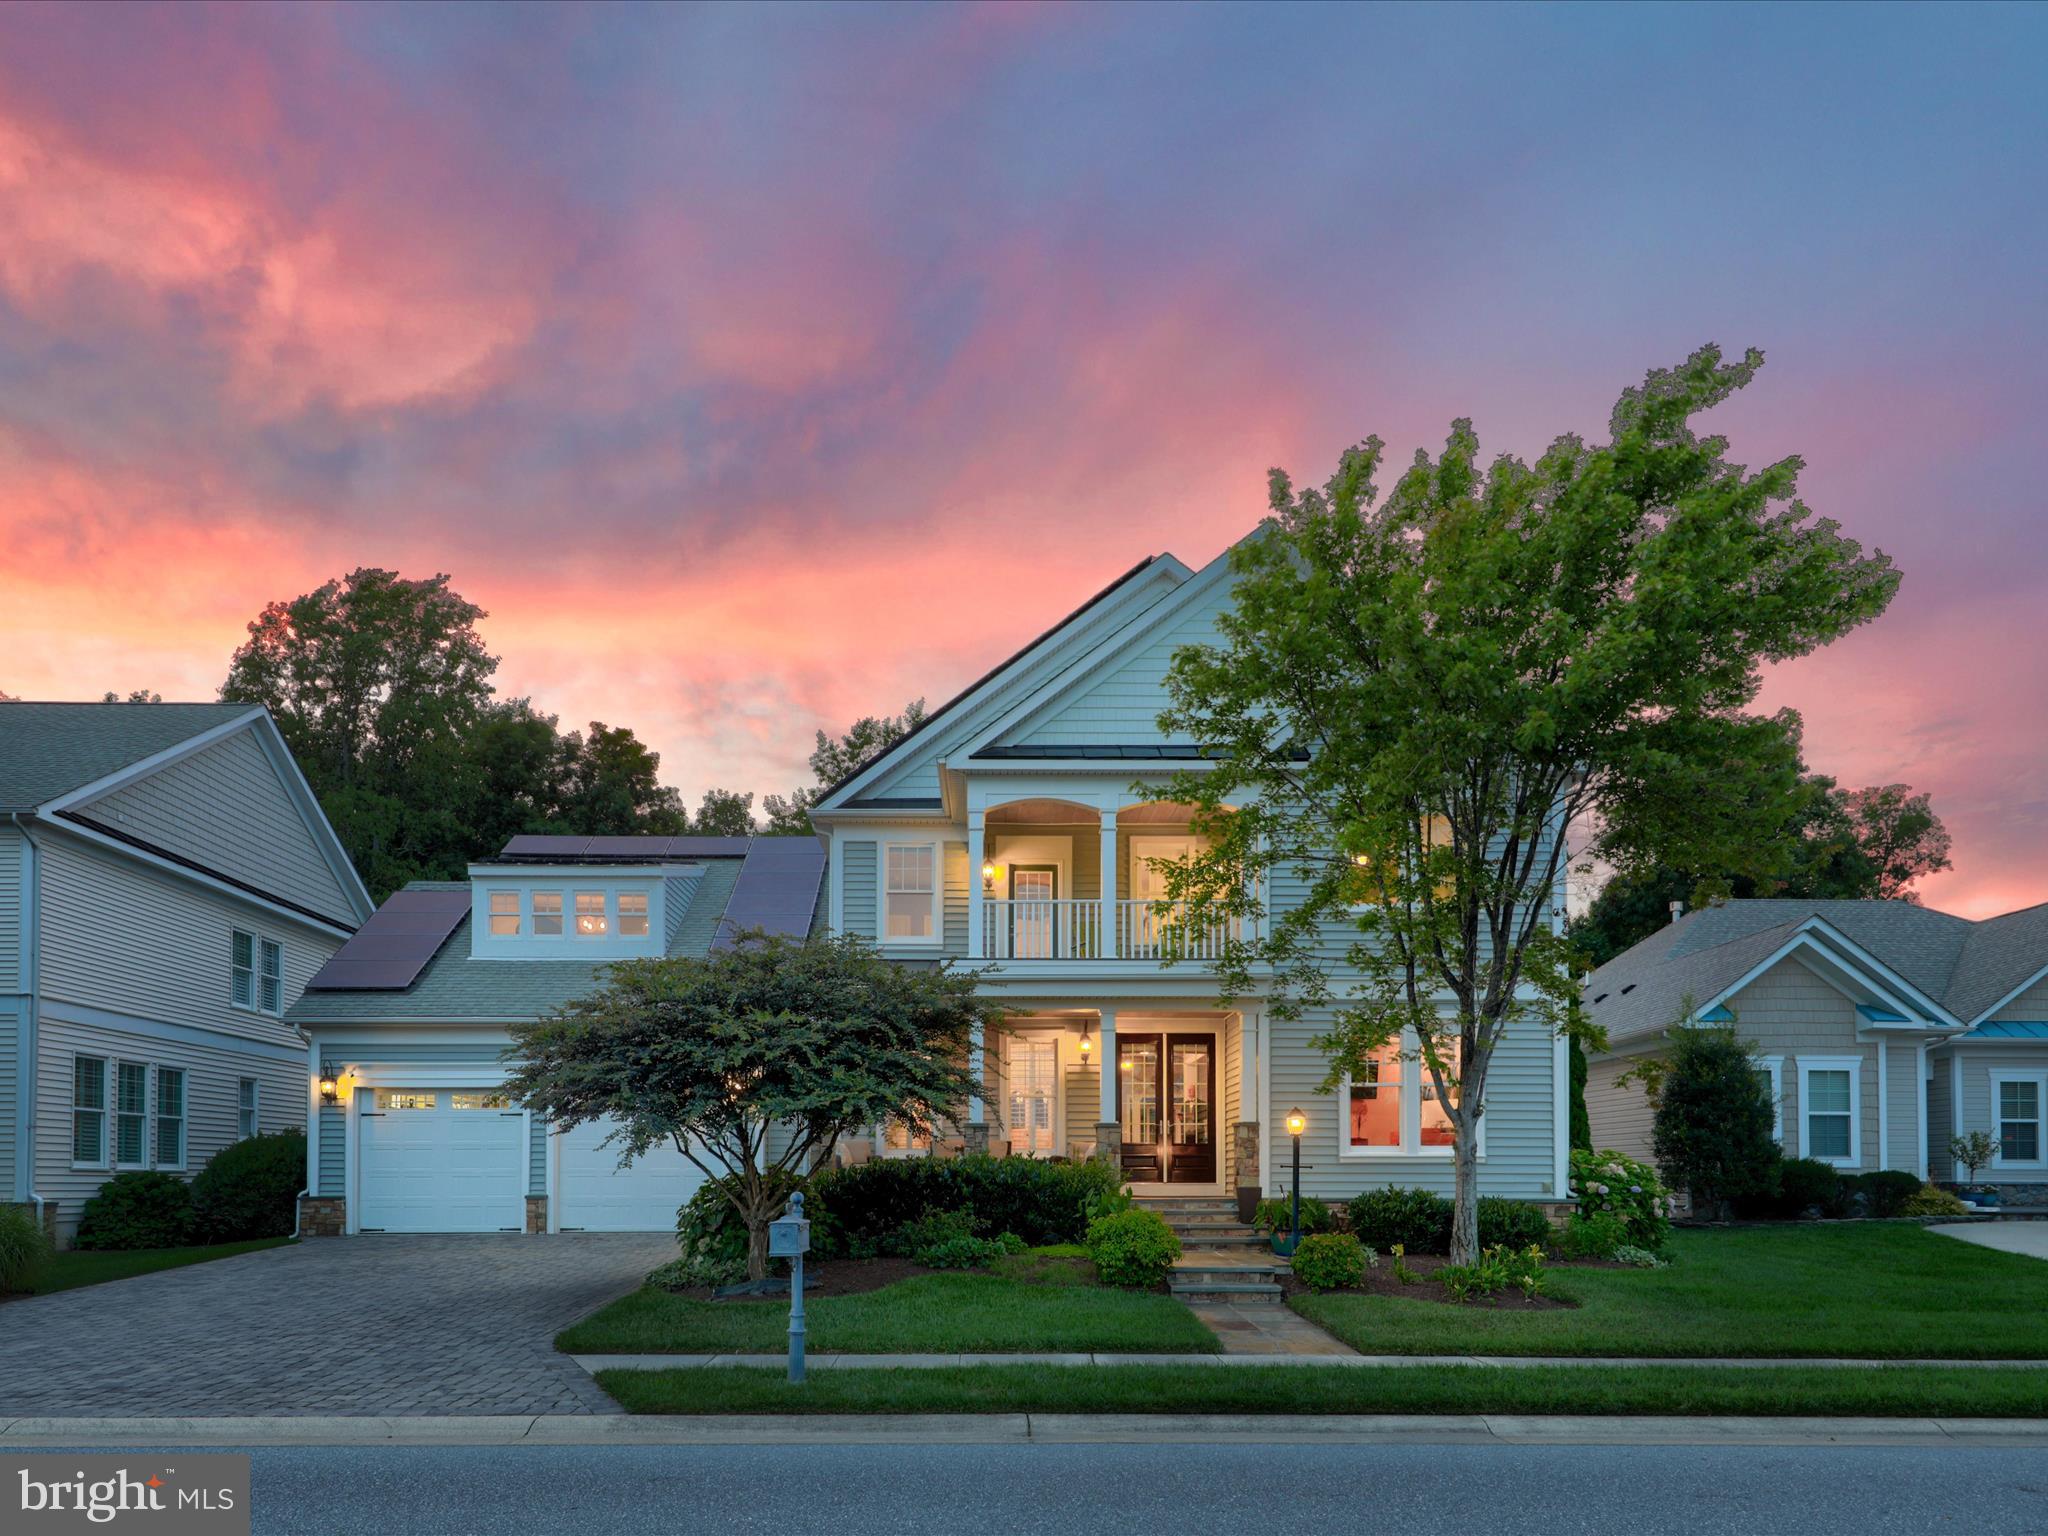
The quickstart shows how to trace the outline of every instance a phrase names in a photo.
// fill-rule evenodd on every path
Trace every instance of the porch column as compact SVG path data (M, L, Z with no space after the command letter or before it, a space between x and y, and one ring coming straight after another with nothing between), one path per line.
M1100 1056L1099 1066L1100 1104L1096 1129L1097 1153L1115 1164L1121 1164L1121 1126L1118 1110L1118 1075L1116 1033L1116 1011L1105 1005L1099 1011L1098 1045Z
M974 959L984 958L984 930L985 918L982 870L985 859L985 838L983 816L979 810L969 813L967 830L968 882L968 956Z
M1115 958L1121 953L1117 926L1118 908L1117 848L1117 813L1113 806L1101 811L1101 852L1100 857L1101 925L1100 954L1101 958ZM1107 1113L1104 1118L1115 1118Z

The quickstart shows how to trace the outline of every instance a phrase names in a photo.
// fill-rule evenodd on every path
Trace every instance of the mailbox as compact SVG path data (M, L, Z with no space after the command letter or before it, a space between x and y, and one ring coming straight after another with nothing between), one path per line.
M803 1196L799 1193L792 1195L788 1214L769 1223L769 1256L776 1258L795 1258L807 1253L810 1245L809 1232L810 1223L802 1214Z

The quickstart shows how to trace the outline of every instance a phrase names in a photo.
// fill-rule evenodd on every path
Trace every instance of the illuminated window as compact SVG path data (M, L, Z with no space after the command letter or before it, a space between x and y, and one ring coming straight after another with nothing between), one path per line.
M431 1111L437 1109L437 1095L433 1093L390 1089L378 1089L376 1095L376 1106L379 1111Z
M1415 1034L1407 1030L1398 1042L1390 1042L1374 1053L1359 1074L1345 1076L1342 1089L1347 1116L1340 1152L1344 1156L1439 1155L1450 1153L1456 1143L1450 1108L1458 1102L1459 1041L1439 1040L1435 1046L1444 1069L1446 1098L1440 1100Z
M489 933L495 937L517 937L521 931L521 896L517 890L494 890L489 893Z
M886 851L884 895L885 907L884 937L891 940L930 941L936 937L936 848L930 844L889 845Z
M1389 1044L1364 1065L1364 1071L1349 1080L1349 1145L1354 1148L1400 1149L1402 1143L1401 1062L1397 1045Z
M531 896L533 931L536 936L561 936L563 932L563 899L560 891L534 891Z
M619 929L620 936L645 936L649 933L648 896L643 892L620 892L617 898Z
M509 1097L503 1093L454 1092L451 1096L451 1105L454 1110L507 1110L510 1106Z
M901 1120L890 1119L881 1130L881 1154L886 1157L919 1157L932 1155L933 1139L929 1132L918 1132Z
M580 937L604 937L609 930L605 894L601 891L577 891L575 895L575 934Z

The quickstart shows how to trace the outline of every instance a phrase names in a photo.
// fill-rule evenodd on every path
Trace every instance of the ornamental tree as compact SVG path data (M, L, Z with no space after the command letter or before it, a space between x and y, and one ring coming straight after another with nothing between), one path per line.
M1653 1146L1660 1171L1670 1185L1688 1190L1698 1213L1723 1213L1734 1203L1769 1196L1774 1190L1782 1154L1774 1133L1775 1112L1762 1066L1751 1043L1741 1039L1733 1026L1684 1023L1671 1028L1667 1053L1648 1073L1638 1068L1654 1099Z
M514 1026L507 1085L518 1100L563 1128L609 1116L620 1124L612 1139L625 1165L659 1144L669 1144L716 1182L748 1228L748 1277L766 1274L768 1223L781 1213L782 1192L842 1135L894 1118L928 1134L939 1119L955 1116L974 1088L966 1067L974 1025L996 1023L1000 1010L977 996L974 973L895 965L853 935L797 940L754 933L707 957L668 957L615 963L601 989L535 1022Z
M1219 968L1226 993L1266 992L1274 1014L1322 1021L1328 1091L1391 1046L1421 1066L1455 1137L1454 1261L1477 1257L1476 1141L1495 1053L1508 1029L1594 1033L1571 1017L1577 977L1561 932L1562 879L1573 859L1594 851L1623 870L1659 865L1740 872L1764 859L1758 835L1781 825L1800 781L1795 716L1750 713L1763 665L1806 654L1883 611L1899 576L1797 499L1797 458L1750 471L1726 461L1724 439L1696 434L1693 419L1750 382L1763 360L1756 350L1731 363L1711 346L1621 395L1606 445L1564 436L1532 465L1504 456L1483 466L1470 422L1457 421L1440 456L1419 455L1382 500L1380 439L1349 449L1325 488L1299 491L1275 470L1268 525L1234 552L1235 604L1217 620L1218 640L1174 655L1161 729L1196 745L1210 765L1177 777L1173 793L1196 804L1208 848L1164 871L1167 900L1190 902L1189 925L1236 916Z

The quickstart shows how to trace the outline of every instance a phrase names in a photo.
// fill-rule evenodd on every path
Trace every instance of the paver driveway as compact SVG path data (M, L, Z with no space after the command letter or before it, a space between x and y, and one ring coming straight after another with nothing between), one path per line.
M647 1271L674 1255L674 1238L656 1234L502 1235L323 1239L0 1305L0 1420L10 1416L420 1415L617 1412L616 1406L574 1363L552 1350L553 1333L637 1284Z

